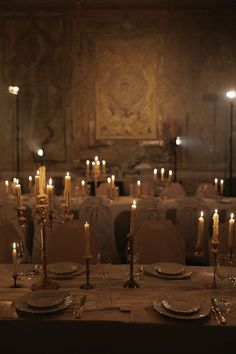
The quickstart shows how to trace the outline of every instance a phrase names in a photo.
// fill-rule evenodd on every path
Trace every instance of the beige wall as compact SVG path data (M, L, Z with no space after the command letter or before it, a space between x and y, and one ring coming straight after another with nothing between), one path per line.
M1 70L0 93L0 117L1 121L0 140L1 158L0 162L1 176L14 175L15 137L15 98L7 93L8 84L15 83L21 87L20 101L21 169L24 174L33 173L37 166L36 149L44 144L46 152L46 163L49 170L63 172L68 169L78 174L85 161L97 154L113 167L117 166L126 172L138 164L144 162L156 167L164 165L170 167L174 166L168 142L176 135L182 135L185 143L180 153L181 172L183 177L193 170L204 179L217 175L224 175L228 170L229 104L224 96L226 90L235 84L236 70L236 49L235 12L208 8L154 9L134 9L129 7L117 9L84 9L69 2L55 4L51 6L0 6L0 64ZM163 146L144 144L162 140Z

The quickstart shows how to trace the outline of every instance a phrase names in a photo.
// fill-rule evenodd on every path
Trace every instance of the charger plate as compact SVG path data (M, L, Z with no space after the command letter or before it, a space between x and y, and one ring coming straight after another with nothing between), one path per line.
M185 267L181 264L172 262L160 262L159 264L158 262L154 268L155 271L164 275L173 275L175 276L181 274L185 271Z
M201 303L200 309L196 312L190 314L176 313L173 312L168 310L163 306L162 301L164 299L158 299L153 301L153 309L158 313L166 317L183 320L197 320L205 318L209 315L210 311L210 307L208 303L206 302Z
M52 273L59 275L67 275L78 271L79 269L79 265L75 263L69 262L58 262L56 263L52 263L48 264L48 270L51 274Z
M68 291L54 290L42 290L44 291L39 291L36 293L44 293L44 298L46 297L45 293L50 293L50 295L56 292L58 293L58 297L60 296L62 300L58 305L53 306L49 306L36 308L37 307L32 307L29 305L29 301L32 301L33 295L34 293L31 292L25 295L20 297L14 301L14 304L17 310L24 313L35 314L48 314L56 312L64 309L68 307L72 302L72 296Z
M158 266L158 263L154 264L148 265L145 265L144 270L147 275L151 275L162 279L173 280L184 279L189 278L192 274L194 272L185 270L183 273L174 275L163 274L155 270L155 267Z

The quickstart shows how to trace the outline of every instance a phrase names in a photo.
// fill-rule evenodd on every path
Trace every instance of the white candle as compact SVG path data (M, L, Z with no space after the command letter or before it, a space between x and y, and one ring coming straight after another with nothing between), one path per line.
M16 275L17 273L17 253L16 246L16 242L13 242L13 275Z
M222 178L220 181L220 195L223 195L224 187L224 181Z
M85 245L85 257L89 257L91 256L90 245L90 226L87 221L84 225L84 229Z
M8 196L9 193L9 181L7 180L5 180L5 191Z
M204 234L204 222L203 211L201 211L200 216L198 219L198 232L197 247L201 247Z
M161 171L161 181L164 181L164 177L165 169L163 168L162 167L160 173Z
M106 161L104 160L102 160L102 174L105 175L106 173Z
M52 180L50 177L49 181L49 185L48 183L46 187L48 199L48 207L49 211L52 211L53 209L53 190L54 188L52 184Z
M85 182L83 179L81 182L82 196L83 197L84 197L86 193L85 192Z
M218 210L215 210L215 211L212 218L213 220L213 242L215 243L219 243L219 219Z
M214 180L215 190L218 194L218 178L215 178Z
M35 195L37 196L39 193L39 170L37 170L35 177Z
M136 209L136 200L133 200L133 203L131 207L131 214L130 229L130 234L133 235L135 230L135 225Z
M234 215L232 212L231 215L229 222L228 237L228 247L231 248L232 248L233 242L234 226L235 221L234 216Z
M141 193L141 182L139 179L137 182L137 196L140 197Z
M90 161L88 160L86 160L86 178L89 179L90 173Z
M172 180L172 176L173 174L172 170L169 170L168 177L169 182L173 181Z
M46 181L46 170L45 166L40 166L39 169L39 194L41 195L45 195Z
M65 186L64 193L65 203L68 207L70 205L71 199L71 177L68 171L65 177Z
M22 207L22 201L21 190L21 186L20 184L16 184L15 186L15 190L17 201L18 207Z
M111 178L111 185L113 189L115 186L115 175L112 175Z
M153 175L154 181L157 181L157 171L156 167L153 171Z
M31 192L32 184L32 176L29 176L28 180L29 178L29 194Z

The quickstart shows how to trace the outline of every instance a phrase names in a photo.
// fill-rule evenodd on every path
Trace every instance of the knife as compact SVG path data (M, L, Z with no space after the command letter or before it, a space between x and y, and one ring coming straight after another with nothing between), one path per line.
M222 324L226 324L227 322L226 318L223 315L220 308L218 300L215 298L211 298L211 302L213 306L214 310L218 316L219 318L220 323Z

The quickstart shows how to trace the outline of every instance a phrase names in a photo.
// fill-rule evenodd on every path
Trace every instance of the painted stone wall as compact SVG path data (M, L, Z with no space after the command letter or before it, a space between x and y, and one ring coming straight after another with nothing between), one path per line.
M47 167L53 171L64 171L68 169L77 173L81 172L85 161L97 155L108 162L111 167L127 172L137 165L143 163L156 167L164 165L170 167L174 166L171 142L177 134L183 137L183 144L178 155L181 171L196 171L204 176L225 175L228 169L229 123L229 103L225 97L225 92L236 84L236 42L235 15L233 11L214 11L210 9L173 11L169 10L143 11L128 9L98 11L56 6L48 11L44 9L0 9L0 25L1 47L0 56L1 74L0 117L1 121L0 140L0 150L9 152L1 157L0 166L2 172L14 174L15 142L15 98L6 93L8 85L14 83L20 86L20 107L21 165L22 173L28 173L36 168L38 160L35 154L38 147L45 147Z

